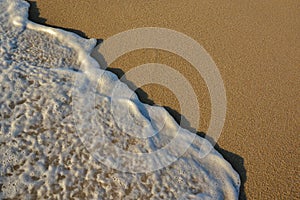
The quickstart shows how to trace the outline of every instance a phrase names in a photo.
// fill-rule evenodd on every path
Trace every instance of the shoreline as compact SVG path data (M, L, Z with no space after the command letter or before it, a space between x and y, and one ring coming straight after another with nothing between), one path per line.
M203 45L213 58L219 68L227 91L228 105L226 122L216 148L233 166L240 175L242 180L241 199L267 198L273 199L285 193L287 198L297 195L297 167L299 163L296 158L299 144L297 120L299 113L297 90L300 86L297 76L299 61L296 56L299 52L293 44L300 44L296 39L297 28L292 29L299 21L299 14L296 14L296 7L292 1L288 2L266 3L253 2L246 6L234 2L230 5L194 2L193 6L179 1L175 4L158 2L157 4L132 1L128 1L126 5L114 3L91 1L74 3L70 1L65 3L56 0L49 2L37 1L36 5L30 8L37 9L34 16L31 11L29 19L39 23L70 29L82 36L105 39L119 32L136 27L149 26L155 26L173 29L187 34ZM129 53L117 60L111 67L111 71L123 73L142 63L153 62L163 63L173 67L185 75L192 84L199 98L200 109L203 114L201 125L197 130L205 132L209 120L210 110L209 94L201 77L194 75L193 70L189 64L174 55L153 50L147 50ZM142 88L145 94L144 101L149 101L168 107L174 112L172 116L180 116L180 110L175 97L169 90L156 86L147 86ZM292 154L285 155L289 152L297 152Z

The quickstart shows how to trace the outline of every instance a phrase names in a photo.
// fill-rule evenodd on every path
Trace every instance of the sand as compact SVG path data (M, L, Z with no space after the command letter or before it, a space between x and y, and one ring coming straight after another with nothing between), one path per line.
M299 11L300 3L296 1L281 1L277 0L265 2L257 1L245 2L233 1L229 3L224 2L192 1L174 1L167 3L160 1L102 1L98 0L74 1L61 1L57 0L47 1L38 0L31 3L32 7L30 14L32 20L39 23L70 30L84 37L90 38L105 39L115 34L132 28L152 26L168 28L181 32L195 39L207 50L219 68L226 90L228 100L226 122L216 147L231 164L241 176L242 184L240 198L245 199L300 199L299 182L299 145L299 123L300 115L299 93L300 83L299 77L300 55L300 15ZM181 58L173 54L156 50L140 50L124 55L113 63L110 70L120 75L136 66L144 63L155 62L166 64L180 71L191 83L197 95L202 115L201 125L196 129L200 132L205 132L208 126L210 114L210 101L208 91L202 78L196 73L191 65ZM155 85L145 85L138 93L144 102L168 107L170 112L177 119L180 115L180 108L175 96L168 89Z

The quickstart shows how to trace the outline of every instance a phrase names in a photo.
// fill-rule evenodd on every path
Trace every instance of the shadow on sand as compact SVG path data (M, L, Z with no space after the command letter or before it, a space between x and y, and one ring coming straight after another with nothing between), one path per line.
M239 198L241 200L247 200L246 194L244 189L244 185L247 179L246 172L244 165L244 159L240 156L231 152L227 151L220 147L216 142L215 148L233 167L238 173L240 175L241 183ZM87 35L83 32L79 30L50 25L46 23L47 19L39 17L40 13L36 1L26 0L30 3L29 16L29 20L30 20L36 23L52 27L61 29L75 33L80 36L84 38L88 39ZM108 67L106 62L102 55L97 51L93 51L92 55L98 62L103 69L110 71L115 74L120 78L122 77L123 82L127 84L129 88L133 89L137 87L133 83L126 79L125 73L122 69L116 68L112 68ZM175 110L169 107L163 106L174 118L178 124L184 124L183 128L190 130L192 133L195 129L191 127L187 119ZM152 100L148 98L148 94L144 91L138 87L135 91L141 101L142 102L151 105L156 105ZM197 135L201 137L206 137L210 142L215 143L212 139L208 138L204 132L197 132ZM97 39L97 44L102 43L103 39Z
M219 146L213 139L208 136L203 132L197 132L196 134L201 137L205 137L207 139L213 144L215 144L214 148L227 160L238 173L240 175L241 183L239 198L241 200L245 200L247 199L244 187L244 185L247 179L246 172L244 165L244 159L240 156L231 152L227 151ZM126 79L126 74L122 69L118 68L112 68L108 67L106 62L103 56L95 49L92 53L92 57L97 60L100 65L102 69L105 69L117 75L119 79L121 79L131 89L137 88L134 83ZM175 120L179 124L184 128L192 132L195 132L195 129L190 126L190 124L186 118L175 110L167 106L163 106ZM134 91L138 96L141 102L151 105L155 105L154 101L148 98L148 94L140 88L139 88Z

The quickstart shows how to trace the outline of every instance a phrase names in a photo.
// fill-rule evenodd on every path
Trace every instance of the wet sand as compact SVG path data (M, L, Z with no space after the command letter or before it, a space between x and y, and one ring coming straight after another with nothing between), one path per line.
M296 1L281 1L277 0L268 2L254 1L243 3L236 1L229 3L223 2L191 1L187 2L181 1L164 2L160 1L138 1L134 0L110 2L97 0L75 1L61 1L57 0L47 1L36 0L31 2L30 18L36 22L73 31L81 36L89 38L106 39L115 34L129 29L141 27L160 27L172 29L183 33L191 37L201 44L211 56L219 69L225 85L227 97L227 115L223 130L216 147L233 166L240 175L242 180L241 199L299 199L299 168L300 164L299 153L299 134L300 130L299 123L300 115L299 93L300 83L299 77L300 55L300 15L299 11L300 3ZM201 115L200 125L197 130L205 133L209 124L210 112L210 101L208 91L202 78L188 62L178 56L164 51L147 49L131 52L121 57L110 66L110 70L116 73L120 76L136 66L146 63L155 62L169 65L181 72L191 83L198 98ZM143 86L138 92L143 102L151 104L158 104L166 107L176 119L180 118L180 106L174 94L166 88L154 84Z

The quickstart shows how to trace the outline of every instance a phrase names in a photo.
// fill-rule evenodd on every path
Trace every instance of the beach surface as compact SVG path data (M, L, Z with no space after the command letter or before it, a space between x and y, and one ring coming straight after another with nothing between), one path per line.
M300 161L299 156L300 109L299 98L300 82L299 78L300 54L300 15L299 11L300 5L299 1L258 1L244 2L234 1L230 3L224 2L192 1L174 1L170 2L158 1L103 1L97 0L75 1L61 1L57 0L47 1L31 1L30 19L38 23L70 30L84 37L104 40L120 32L139 27L157 27L168 28L186 34L201 44L212 57L220 71L226 89L227 101L227 112L225 124L221 135L217 143L217 149L239 174L242 182L240 199L300 199L299 182ZM120 76L136 66L146 63L160 63L168 65L176 69L190 81L198 98L201 115L200 125L197 130L205 133L209 123L210 115L210 102L208 90L202 78L188 62L178 56L164 51L148 49L135 51L122 56L112 64L110 70L116 73ZM147 103L160 105L168 107L171 114L176 118L180 118L180 108L175 96L171 91L158 85L150 85L142 86L139 93L141 100Z

